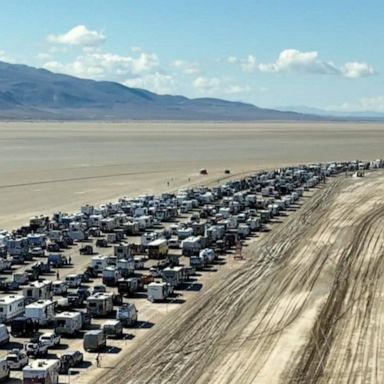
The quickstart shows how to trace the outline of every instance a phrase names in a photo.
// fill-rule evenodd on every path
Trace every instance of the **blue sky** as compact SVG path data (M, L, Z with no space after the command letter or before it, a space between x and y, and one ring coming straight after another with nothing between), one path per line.
M382 82L384 52L382 47L384 3L380 1L328 0L313 2L306 0L240 0L234 1L204 0L185 1L177 0L76 0L23 0L0 0L0 60L27 64L81 77L117 81L129 86L145 88L160 93L182 94L192 97L210 96L249 102L265 107L305 105L327 109L384 111L384 94Z

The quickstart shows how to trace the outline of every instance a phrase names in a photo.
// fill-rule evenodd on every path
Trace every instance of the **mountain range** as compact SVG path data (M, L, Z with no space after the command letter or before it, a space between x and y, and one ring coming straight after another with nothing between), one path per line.
M212 98L202 98L190 99L183 96L161 95L143 89L131 88L115 82L89 80L62 74L56 74L44 69L35 68L24 65L0 62L0 120L164 120L187 121L244 121L267 120L317 120L323 118L312 115L294 112L260 108L251 104L235 102Z

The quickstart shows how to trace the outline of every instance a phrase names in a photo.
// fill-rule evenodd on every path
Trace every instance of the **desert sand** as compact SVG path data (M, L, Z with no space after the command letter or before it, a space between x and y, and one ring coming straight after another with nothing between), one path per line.
M102 368L90 368L71 378L71 382L82 384L93 382L123 383L318 383L383 382L382 309L383 269L384 173L369 172L362 180L341 176L307 194L295 208L269 226L270 231L259 234L247 244L244 261L235 261L230 255L216 270L199 277L201 292L183 292L183 303L153 304L138 298L140 319L153 327L133 329L133 340L110 342L121 352L103 355ZM254 170L284 165L340 159L371 159L383 157L384 125L285 123L234 124L70 123L2 123L0 127L1 158L0 181L0 227L9 229L26 222L31 215L56 211L77 211L81 204L103 202L124 195L134 195L172 190L188 185L213 184L224 177L224 168L231 169L233 178ZM83 269L89 260L77 254L73 256L75 268L60 272L64 274ZM209 176L199 176L199 168L208 168ZM70 348L81 348L81 340L77 340Z

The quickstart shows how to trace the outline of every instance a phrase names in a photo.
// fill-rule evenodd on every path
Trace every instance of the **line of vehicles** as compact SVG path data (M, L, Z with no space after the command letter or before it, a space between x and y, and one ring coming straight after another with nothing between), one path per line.
M25 271L14 271L7 283L0 286L7 294L0 296L0 343L9 343L9 327L12 337L32 337L23 349L12 350L0 364L12 369L23 369L24 383L30 383L34 374L44 376L39 382L57 382L59 374L83 362L82 351L66 351L57 359L46 359L49 350L56 350L63 337L82 337L84 351L95 352L105 350L109 338L123 338L125 329L138 323L138 310L129 298L143 295L152 303L165 301L193 283L190 278L196 272L208 269L229 250L234 249L255 232L263 230L270 220L293 207L306 190L314 187L327 178L342 172L384 167L383 160L374 162L351 162L318 164L283 168L257 174L212 188L203 187L179 190L177 194L165 193L160 196L145 195L132 199L126 197L97 207L90 205L82 206L80 212L69 214L58 212L51 217L41 216L32 218L29 224L12 232L0 231L0 258L7 266L7 270L27 260L31 263ZM89 257L89 262L82 272L72 273L52 281L49 277L59 268L73 266L68 250L79 244L79 257ZM90 329L94 319L106 319L98 329ZM100 254L94 253L94 247L105 250ZM41 327L48 331L40 334ZM92 289L86 285L92 281ZM37 359L27 361L30 356Z

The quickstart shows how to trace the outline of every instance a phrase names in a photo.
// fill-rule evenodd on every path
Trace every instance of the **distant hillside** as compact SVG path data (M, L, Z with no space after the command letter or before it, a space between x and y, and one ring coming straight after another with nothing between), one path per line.
M239 102L232 102L211 98L188 99L182 96L159 95L143 89L129 88L113 82L88 80L60 74L55 74L44 69L38 69L24 65L11 64L0 62L0 119L5 120L11 119L20 120L37 119L46 120L171 120L190 121L194 120L207 121L244 121L267 120L318 120L322 117L292 112L283 112L276 110L259 108L253 105Z

